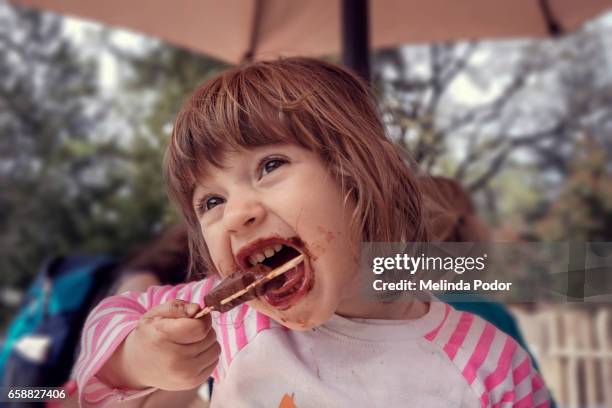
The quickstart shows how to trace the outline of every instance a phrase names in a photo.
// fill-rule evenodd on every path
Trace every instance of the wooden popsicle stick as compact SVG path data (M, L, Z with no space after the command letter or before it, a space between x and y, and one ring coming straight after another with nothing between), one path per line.
M215 309L213 308L215 307L209 306L203 309L194 316L194 318L198 319L203 317L208 314Z
M220 302L222 305L226 304L239 297L245 294L250 290L283 274L297 266L304 260L304 255L299 255L286 263L275 269L267 273L266 275L250 284L243 289L224 299Z
M301 254L282 265L270 271L264 276L250 284L244 288L225 298L219 302L223 305L228 303L237 298L244 295L254 288L275 278L287 272L300 264L304 259L304 255ZM200 318L214 310L214 306L208 306L203 309L194 316L194 318Z

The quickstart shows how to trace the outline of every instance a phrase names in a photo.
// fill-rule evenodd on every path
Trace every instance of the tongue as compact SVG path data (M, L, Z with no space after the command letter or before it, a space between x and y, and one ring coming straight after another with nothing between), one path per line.
M280 295L288 289L298 284L302 277L302 273L303 269L300 264L296 267L288 271L283 275L281 277L277 278L270 283L274 284L276 279L284 279L284 283L279 287L275 285L269 288L270 289L265 291L274 295Z

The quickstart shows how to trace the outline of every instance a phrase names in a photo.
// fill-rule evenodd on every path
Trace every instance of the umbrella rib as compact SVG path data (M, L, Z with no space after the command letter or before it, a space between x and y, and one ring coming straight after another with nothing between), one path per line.
M543 16L549 35L555 37L564 34L564 29L558 19L555 17L550 4L550 0L539 0L540 10Z
M254 0L254 10L248 47L244 54L243 58L243 62L247 62L253 60L255 56L258 39L260 31L260 25L262 13L263 5L263 0Z

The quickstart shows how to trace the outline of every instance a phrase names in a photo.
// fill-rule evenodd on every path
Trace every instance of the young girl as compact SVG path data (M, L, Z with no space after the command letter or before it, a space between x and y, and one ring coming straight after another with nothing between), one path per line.
M359 242L425 242L428 236L422 201L414 176L386 136L366 87L350 72L326 62L299 57L267 62L258 62L232 69L198 88L179 113L167 154L165 168L170 195L188 223L192 272L208 271L206 279L178 286L153 287L143 294L129 293L104 300L87 319L76 373L83 405L100 406L144 396L156 390L177 390L198 387L211 373L215 379L212 407L414 407L549 406L548 393L528 354L511 338L476 316L458 311L439 301L375 302L360 297ZM260 262L304 253L305 261L267 289L265 294L230 311L202 320L192 318L203 305L203 297L221 279Z

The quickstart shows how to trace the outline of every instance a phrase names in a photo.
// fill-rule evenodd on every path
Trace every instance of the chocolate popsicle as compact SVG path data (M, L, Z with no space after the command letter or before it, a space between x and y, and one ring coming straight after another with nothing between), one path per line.
M242 303L255 298L256 296L254 290L250 290L243 296L221 305L221 301L229 297L233 294L247 287L255 281L255 275L251 273L245 273L238 271L226 278L215 288L204 297L204 302L207 307L213 307L215 311L225 312Z
M256 265L245 272L237 271L226 278L215 288L205 296L204 300L206 307L197 314L194 318L200 318L209 313L213 310L221 312L226 312L243 303L255 298L263 292L264 284L292 269L304 260L304 255L300 255L273 270L268 266L261 264Z

